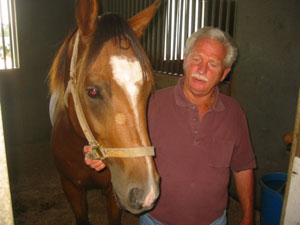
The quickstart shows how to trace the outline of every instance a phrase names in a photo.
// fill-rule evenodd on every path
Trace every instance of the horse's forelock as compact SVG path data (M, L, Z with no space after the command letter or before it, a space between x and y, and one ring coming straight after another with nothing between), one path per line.
M99 22L92 41L90 46L90 50L85 62L86 68L90 65L92 65L94 61L103 47L106 41L112 40L118 47L122 48L122 40L127 40L132 48L134 53L142 68L143 74L143 78L153 86L154 81L153 80L151 68L148 58L135 34L127 22L123 18L116 14L110 14L105 14L99 17Z

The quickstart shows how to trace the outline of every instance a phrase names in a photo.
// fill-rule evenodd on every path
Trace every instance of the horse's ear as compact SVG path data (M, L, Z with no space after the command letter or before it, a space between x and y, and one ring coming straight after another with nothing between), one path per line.
M97 18L98 16L98 4L97 0L77 0L76 3L75 12L76 20L78 27L79 30L82 36L88 36L90 35L95 31Z
M139 39L143 34L155 13L160 4L160 1L158 0L151 5L147 8L137 14L128 20L129 25L130 25L136 34Z

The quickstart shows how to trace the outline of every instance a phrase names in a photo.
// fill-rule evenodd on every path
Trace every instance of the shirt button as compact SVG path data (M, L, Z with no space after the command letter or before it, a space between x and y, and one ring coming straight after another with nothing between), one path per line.
M198 119L199 118L195 117L194 116L193 121L197 121Z
M196 130L193 132L196 134L198 134L198 131Z
M193 110L195 109L195 106L192 106L190 107L192 111Z

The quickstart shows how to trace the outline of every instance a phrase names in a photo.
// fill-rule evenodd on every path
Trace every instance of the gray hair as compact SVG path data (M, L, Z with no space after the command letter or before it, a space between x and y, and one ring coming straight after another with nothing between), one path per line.
M237 45L233 39L225 32L217 28L209 27L204 27L193 33L186 41L184 52L184 54L187 58L193 48L196 41L196 40L203 39L209 39L221 42L225 46L227 50L227 54L224 60L225 66L228 68L230 68L236 59L238 54L238 50Z

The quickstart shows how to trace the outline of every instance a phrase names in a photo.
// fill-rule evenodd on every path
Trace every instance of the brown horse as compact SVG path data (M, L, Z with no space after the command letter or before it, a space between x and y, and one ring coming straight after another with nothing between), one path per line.
M101 188L107 199L107 208L109 224L120 224L121 218L121 210L118 203L125 209L136 214L151 209L159 194L159 178L152 158L153 152L147 132L146 115L146 107L148 98L154 83L153 75L149 61L138 40L143 34L159 5L157 1L127 21L114 14L105 14L98 18L98 0L77 0L75 14L78 28L66 38L55 59L49 74L51 97L50 109L53 126L51 141L51 148L60 177L64 192L76 217L77 225L90 224L88 219L86 193L90 188ZM92 146L104 161L108 168L100 172L95 171L84 164L83 147L88 144Z

